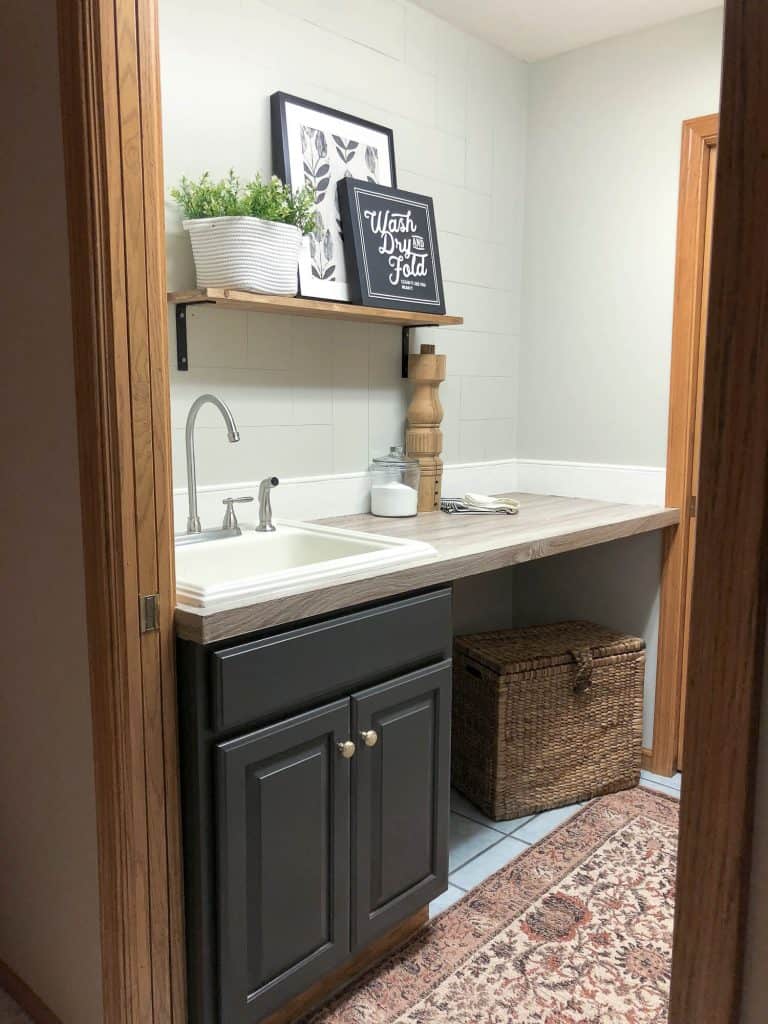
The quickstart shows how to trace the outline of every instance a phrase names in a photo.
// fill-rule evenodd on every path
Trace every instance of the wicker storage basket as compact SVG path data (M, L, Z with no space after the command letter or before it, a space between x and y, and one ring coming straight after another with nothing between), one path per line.
M643 639L621 635L591 623L577 621L458 637L455 644L452 743L452 783L494 820L512 819L638 785L642 745L642 708L645 655Z

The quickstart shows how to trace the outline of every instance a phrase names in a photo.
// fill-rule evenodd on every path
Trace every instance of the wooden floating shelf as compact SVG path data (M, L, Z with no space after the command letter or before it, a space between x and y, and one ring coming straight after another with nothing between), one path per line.
M168 293L169 301L178 304L212 303L222 307L240 309L246 311L373 323L403 327L461 325L463 317L400 310L386 309L302 298L259 294L222 288L207 288Z
M186 310L188 305L211 304L225 308L273 314L360 322L400 327L402 331L402 377L408 377L409 328L460 325L464 322L462 317L432 313L380 308L302 298L260 294L224 288L206 288L168 293L168 300L176 305L177 366L182 372L189 369L187 342L187 321Z

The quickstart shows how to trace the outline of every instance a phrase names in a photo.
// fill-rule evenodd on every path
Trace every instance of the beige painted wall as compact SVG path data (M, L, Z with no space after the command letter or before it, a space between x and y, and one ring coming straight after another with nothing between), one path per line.
M519 457L644 466L665 466L676 232L682 120L718 110L722 43L722 10L717 9L591 46L530 66L522 328L520 353L518 453Z
M2 515L0 571L6 596L2 613L0 717L0 956L66 1024L97 1024L102 1018L94 785L83 576L62 142L60 122L55 0L40 0L33 4L0 4L0 93L5 97L2 220L4 245L1 272L4 352L0 408Z

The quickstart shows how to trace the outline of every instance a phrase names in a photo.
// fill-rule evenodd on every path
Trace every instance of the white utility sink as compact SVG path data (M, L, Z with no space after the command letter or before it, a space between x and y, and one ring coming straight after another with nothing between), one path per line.
M320 585L341 575L362 576L371 570L423 559L436 554L436 550L426 543L311 524L276 519L276 532L262 533L244 525L241 536L176 547L176 583L177 599L180 603L203 607L301 587L306 584Z

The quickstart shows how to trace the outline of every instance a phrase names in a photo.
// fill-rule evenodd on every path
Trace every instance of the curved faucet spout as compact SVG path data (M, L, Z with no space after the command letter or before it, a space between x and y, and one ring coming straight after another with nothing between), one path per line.
M203 405L210 403L218 409L225 423L229 442L234 443L240 441L240 435L235 421L230 409L226 404L213 394L203 394L194 401L187 416L185 433L188 503L187 533L201 533L201 525L198 512L196 476L196 465L194 441L194 430L198 414Z

